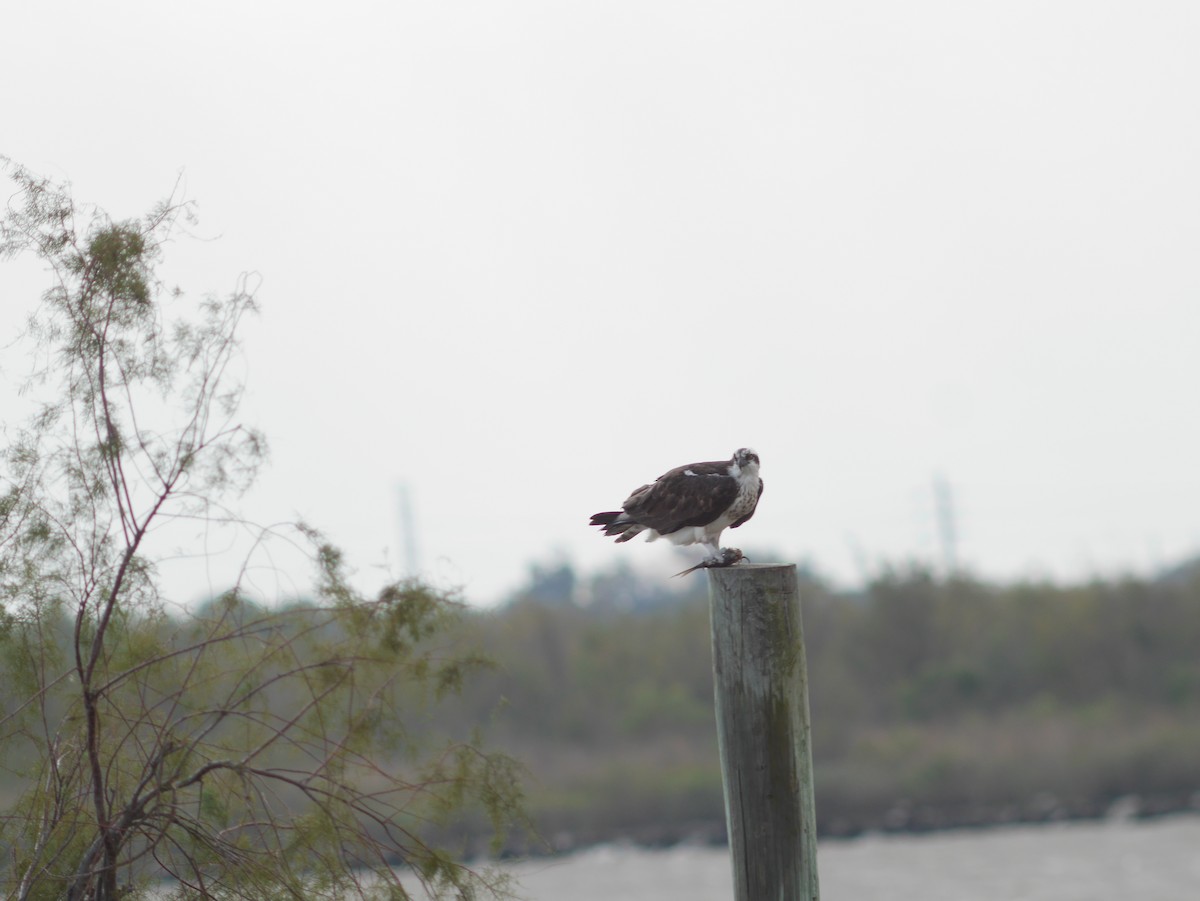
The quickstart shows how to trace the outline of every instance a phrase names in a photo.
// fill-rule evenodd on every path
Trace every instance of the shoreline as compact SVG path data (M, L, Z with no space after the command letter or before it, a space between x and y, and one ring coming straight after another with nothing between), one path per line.
M865 836L882 835L920 836L946 832L1067 823L1136 822L1151 821L1173 816L1200 816L1200 790L1184 795L1123 795L1114 799L1069 803L1061 802L1049 793L1041 793L1026 801L1002 805L934 805L902 800L877 816L856 818L836 817L823 821L818 807L818 840L822 842L852 841ZM506 860L566 856L609 845L627 846L645 850L660 850L683 846L724 848L727 843L725 819L711 819L645 824L621 830L598 830L590 833L580 830L560 829L551 835L531 836L528 842L509 842L497 857L480 847L484 842L474 836L467 838L463 861Z

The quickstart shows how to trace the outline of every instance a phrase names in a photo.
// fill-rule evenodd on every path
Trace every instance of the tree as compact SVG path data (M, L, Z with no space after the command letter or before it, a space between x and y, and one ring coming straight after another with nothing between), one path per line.
M353 586L339 551L312 528L252 529L225 505L250 484L265 454L262 436L237 422L242 386L234 376L238 325L256 310L253 293L245 279L229 297L194 303L156 278L164 245L191 210L174 196L139 220L120 221L74 203L68 189L4 160L19 190L0 224L0 258L30 251L47 264L54 279L28 329L38 360L25 390L36 406L27 425L9 435L0 472L0 663L8 692L0 726L0 760L20 789L0 819L0 872L8 898L113 899L137 893L152 877L173 877L175 897L408 897L392 866L407 863L428 889L469 897L501 886L486 874L472 872L422 838L426 824L472 806L486 809L497 832L519 811L515 763L469 742L425 743L404 713L455 688L480 661L447 645L445 627L455 614L456 600L415 582L391 583L369 598ZM244 575L204 608L188 610L161 594L157 561L164 527L195 521L250 530L256 547L279 536L307 550L317 573L315 596L306 603L265 605L246 588Z

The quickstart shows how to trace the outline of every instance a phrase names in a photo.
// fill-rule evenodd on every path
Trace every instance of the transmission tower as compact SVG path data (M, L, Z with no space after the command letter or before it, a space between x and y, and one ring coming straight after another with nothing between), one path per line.
M934 510L941 549L943 566L947 575L952 575L958 571L957 549L958 536L952 488L944 474L936 473L933 478Z

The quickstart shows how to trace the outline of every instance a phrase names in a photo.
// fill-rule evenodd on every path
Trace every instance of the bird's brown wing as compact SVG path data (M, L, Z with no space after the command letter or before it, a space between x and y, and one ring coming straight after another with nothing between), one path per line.
M637 522L664 534L669 534L681 528L705 525L718 517L732 502L737 493L737 481L728 475L728 461L691 464L676 468L661 476L653 484L645 485L633 492L622 506L627 514Z

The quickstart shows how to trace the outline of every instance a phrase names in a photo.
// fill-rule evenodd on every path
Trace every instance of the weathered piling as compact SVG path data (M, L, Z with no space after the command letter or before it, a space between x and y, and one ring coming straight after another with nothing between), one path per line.
M709 570L716 715L736 901L816 901L819 897L816 855L816 835L806 663L796 570L795 565L742 565Z

